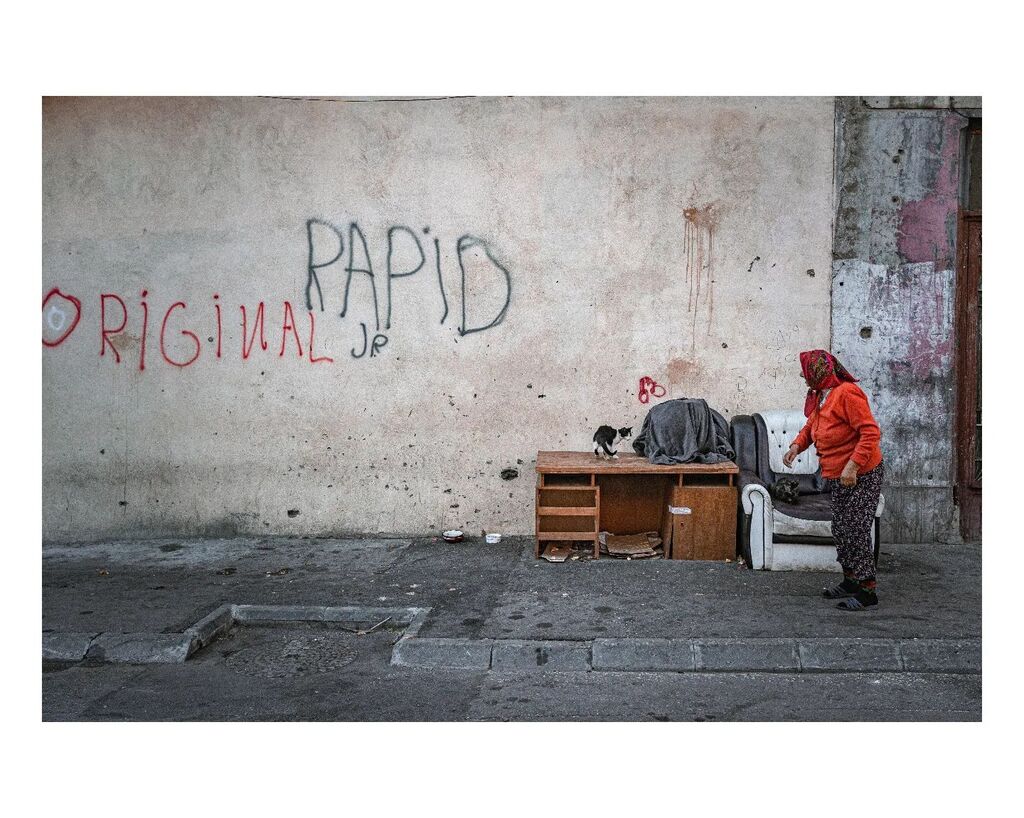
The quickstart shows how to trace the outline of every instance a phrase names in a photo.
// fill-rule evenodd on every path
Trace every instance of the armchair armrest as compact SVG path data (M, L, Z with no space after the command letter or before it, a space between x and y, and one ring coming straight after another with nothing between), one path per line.
M749 566L754 569L761 569L772 564L772 524L774 513L771 497L765 484L752 470L742 469L738 477L738 485L741 495L741 506L745 516L740 543L741 551Z
M753 508L752 495L757 494L762 496L765 508L771 508L771 498L766 485L753 471L744 469L740 471L738 478L738 487L740 491L742 506L745 514L752 514Z

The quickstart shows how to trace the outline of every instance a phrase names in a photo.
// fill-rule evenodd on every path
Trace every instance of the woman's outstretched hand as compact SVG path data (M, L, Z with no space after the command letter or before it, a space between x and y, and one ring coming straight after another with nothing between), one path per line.
M795 459L799 453L799 448L795 445L791 445L788 451L783 457L783 462L786 467L791 467Z
M854 487L857 482L857 466L853 460L849 460L843 470L840 477L840 483L846 487Z

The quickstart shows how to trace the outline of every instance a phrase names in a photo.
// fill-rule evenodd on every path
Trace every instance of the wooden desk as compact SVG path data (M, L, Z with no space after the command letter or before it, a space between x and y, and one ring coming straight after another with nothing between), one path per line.
M656 465L633 453L621 452L618 459L604 459L587 452L542 451L537 454L536 523L536 557L540 555L543 541L585 541L593 543L594 557L600 557L598 533L603 530L615 534L630 534L660 530L666 543L666 556L678 559L712 559L735 548L736 491L734 480L739 471L735 463ZM686 506L694 511L684 523L687 527L687 548L671 554L669 544L673 521L668 514L669 504Z

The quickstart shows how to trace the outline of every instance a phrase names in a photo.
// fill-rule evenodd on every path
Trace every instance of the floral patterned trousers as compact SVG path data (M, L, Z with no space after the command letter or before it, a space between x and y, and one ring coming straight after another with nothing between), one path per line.
M874 552L871 534L884 475L884 464L880 464L868 472L858 475L856 485L852 487L843 486L838 478L826 478L831 490L832 518L832 532L837 550L837 559L846 574L860 580L873 579L875 575Z

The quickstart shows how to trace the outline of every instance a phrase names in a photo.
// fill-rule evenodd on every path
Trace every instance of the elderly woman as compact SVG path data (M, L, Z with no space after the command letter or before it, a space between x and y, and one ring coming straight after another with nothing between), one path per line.
M820 349L799 353L802 373L808 387L804 413L808 420L782 459L787 466L813 442L816 448L823 476L830 486L832 511L832 532L844 578L842 582L823 590L823 597L842 600L837 607L849 611L861 611L878 604L871 532L883 478L882 454L879 445L881 432L872 414L867 397L854 378L832 354Z

